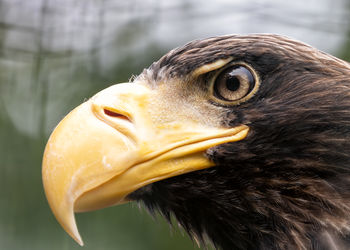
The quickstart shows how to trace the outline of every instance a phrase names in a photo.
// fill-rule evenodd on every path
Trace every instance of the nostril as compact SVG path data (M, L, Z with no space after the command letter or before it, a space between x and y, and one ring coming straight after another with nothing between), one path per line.
M117 118L122 119L129 121L131 120L126 116L116 112L108 109L104 109L104 113L108 116Z

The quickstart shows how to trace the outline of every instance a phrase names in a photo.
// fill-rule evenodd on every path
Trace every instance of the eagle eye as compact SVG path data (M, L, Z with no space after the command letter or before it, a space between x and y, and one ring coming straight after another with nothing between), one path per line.
M249 67L241 64L236 64L225 68L217 74L213 81L211 89L213 97L217 100L226 104L238 104L250 98L256 91L258 87L258 81L256 73Z

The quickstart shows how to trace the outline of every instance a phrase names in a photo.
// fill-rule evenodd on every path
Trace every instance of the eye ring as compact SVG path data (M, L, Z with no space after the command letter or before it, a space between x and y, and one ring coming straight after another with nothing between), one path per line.
M214 101L224 105L237 105L250 99L256 93L258 89L260 84L260 80L255 70L250 66L245 63L241 62L234 62L236 63L231 63L216 72L213 76L210 81L210 96Z

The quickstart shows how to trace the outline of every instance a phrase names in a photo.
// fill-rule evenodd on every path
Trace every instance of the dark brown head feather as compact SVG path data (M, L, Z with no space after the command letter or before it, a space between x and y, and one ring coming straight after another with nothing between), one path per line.
M158 61L152 64L149 70L152 74L153 80L158 81L163 78L176 77L184 77L203 65L222 59L233 56L235 60L247 59L247 57L261 57L267 54L269 62L280 57L289 58L298 61L320 63L321 65L334 64L342 65L337 69L340 73L350 69L350 65L345 62L325 53L321 52L316 49L305 44L282 36L269 34L257 34L244 36L234 35L215 37L203 40L196 40L188 43L182 47L171 50Z

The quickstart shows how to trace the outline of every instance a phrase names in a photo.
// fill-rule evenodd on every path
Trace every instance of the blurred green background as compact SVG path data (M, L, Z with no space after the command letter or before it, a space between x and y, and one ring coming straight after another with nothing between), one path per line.
M132 75L136 75L170 49L193 39L232 33L277 33L296 38L343 59L350 59L350 3L345 0L297 0L291 1L267 0L228 0L210 1L188 0L41 0L0 0L0 249L81 249L63 230L54 219L44 196L41 179L41 160L45 144L52 129L66 113L98 91L114 83L127 81ZM82 249L160 250L169 249L196 249L196 245L179 229L171 229L162 218L154 219L134 203L77 215L78 225L86 246Z

